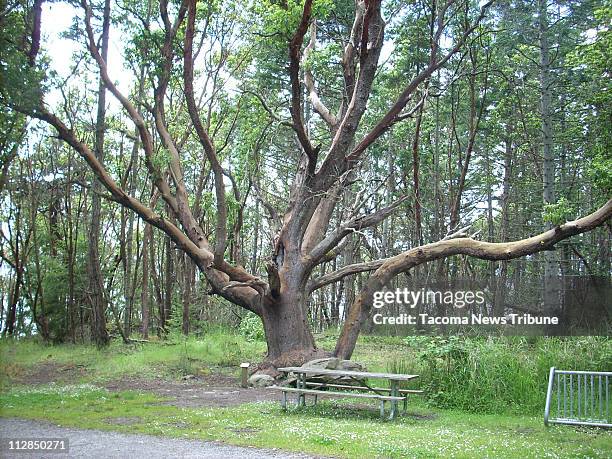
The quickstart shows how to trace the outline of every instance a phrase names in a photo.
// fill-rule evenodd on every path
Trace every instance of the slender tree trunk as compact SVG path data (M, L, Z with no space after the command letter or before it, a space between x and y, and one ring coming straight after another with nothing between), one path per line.
M13 260L13 268L15 275L12 286L7 309L7 316L3 336L9 335L10 336L14 335L16 329L17 309L20 297L20 290L22 286L25 262L24 258L27 251L21 242L22 234L21 235L22 215L22 211L21 207L17 207L14 217L15 225L15 242L12 248Z
M138 254L135 264L133 259L134 255L134 249L133 245L134 237L134 231L138 232L138 223L135 230L135 216L133 212L128 212L125 245L124 280L124 300L126 309L124 313L124 335L129 338L131 332L135 298L138 273ZM134 128L134 140L132 146L129 165L126 178L128 194L133 195L137 188L138 155L141 145L141 141L137 125ZM140 65L138 83L137 96L137 100L142 100L144 95L146 75L146 66L144 62ZM145 23L147 28L149 27L151 14L151 0L147 0L147 12L145 18Z
M128 250L128 221L131 217L122 209L121 216L121 237L120 244L123 272L123 297L124 301L123 324L124 335L129 338L131 331L131 324L132 306L130 301L131 267L131 259L132 255L131 250Z
M488 241L493 243L494 239L493 203L493 194L492 189L495 183L491 182L486 184L487 194L487 217ZM489 261L489 274L488 285L493 294L492 304L490 310L495 311L496 297L498 290L496 287L497 284L496 273L497 262L493 261ZM485 148L485 159L487 179L491 180L492 175L490 159L488 152Z
M0 330L2 330L4 326L4 322L3 320L4 316L5 298L5 292L4 287L8 284L7 283L3 281L2 284L0 284L3 288L1 289L0 290Z
M486 99L488 80L488 62L487 60L485 71L484 88L480 89L476 87L476 77L478 70L478 62L475 48L470 50L470 57L471 65L469 79L469 92L470 106L469 129L469 135L464 159L462 156L461 151L459 151L459 161L460 175L457 187L457 191L451 206L450 226L451 231L455 231L459 227L461 208L461 201L465 187L471 159L476 143L476 138L479 126L483 113ZM485 90L480 101L480 108L477 107L477 93L481 90ZM455 130L457 126L454 119L453 124Z
M513 125L509 124L505 141L504 164L504 172L502 184L501 207L500 242L507 242L510 222L509 211L510 184L512 169L512 159L513 151L512 147L513 137ZM505 306L507 286L508 265L508 261L502 260L500 263L500 273L496 280L496 288L494 314L501 317L505 312Z
M336 326L339 321L339 307L341 300L343 289L343 283L341 283L332 285L331 307L330 316L330 325ZM335 257L332 263L332 271L335 271L337 268L337 260Z
M260 222L259 209L259 202L257 199L255 202L254 216L255 220L253 234L253 242L251 260L251 272L257 273L257 263L258 253L259 233Z
M141 299L141 331L143 339L148 339L149 327L149 310L150 306L149 285L149 255L148 244L151 244L152 230L150 224L146 224L144 230L142 252L142 276ZM155 262L151 259L151 263Z
M547 0L538 0L538 19L540 42L540 76L541 92L540 97L541 108L543 161L543 199L544 205L555 203L555 192L554 188L555 176L555 170L553 146L552 103L550 71L550 50L548 36ZM544 313L552 315L557 311L559 302L558 267L555 251L547 251L543 253L544 263L543 293ZM551 224L546 224L546 229L551 228Z
M421 208L420 172L420 164L419 145L422 120L425 103L424 100L422 104L418 109L415 127L415 132L412 144L413 170L414 203L415 229L415 238L419 246L423 244ZM424 85L424 92L426 92L429 84L429 79Z
M171 242L169 237L165 237L165 263L164 286L164 321L163 330L167 333L167 322L170 318L172 311L172 306L174 287L175 270L174 255Z
M65 191L65 201L67 225L67 251L66 258L68 273L68 321L67 319L68 334L72 343L76 343L76 322L75 299L75 274L74 270L76 259L76 249L75 227L73 215L72 196L69 185L67 185ZM70 152L68 159L68 181L71 182L72 164L72 152ZM78 232L76 235L78 237Z
M100 265L100 255L99 250L101 226L101 199L98 193L103 190L101 183L94 178L92 198L92 203L87 266L89 290L89 296L91 303L91 332L93 341L99 346L106 346L110 340L106 326L106 299L104 293L104 285ZM97 159L102 163L104 159L105 120L106 110L105 104L106 92L102 79L100 78L97 109L95 152ZM110 0L105 0L104 9L103 28L101 46L101 54L106 62L108 53L110 8Z
M39 250L33 250L35 268L36 270L36 289L34 298L31 298L32 306L32 316L37 325L39 332L45 341L49 341L51 339L48 319L45 313L42 273L40 262L40 255ZM32 210L30 221L33 244L35 248L39 247L38 231L36 225L36 210ZM69 297L67 305L68 306L67 313L68 319L66 325L68 328L65 333L70 334L71 305ZM34 204L32 197L31 209L36 209L38 204ZM69 268L69 294L70 292L70 266ZM38 307L39 299L40 301L40 314Z
M20 289L22 280L23 272L21 265L16 265L15 281L14 280L7 311L7 316L6 323L3 335L13 336L15 332L16 324L16 314L20 293Z
M194 269L194 265L191 259L187 255L183 255L183 261L184 268L183 273L183 299L182 322L182 333L187 336L189 334L190 326L190 307L193 300L193 281L195 273Z
M561 275L559 284L560 296L560 308L563 315L563 322L567 321L567 292L572 286L567 284L571 281L570 275L571 267L571 263L570 242L564 242L561 251L562 257L559 264ZM563 139L560 152L560 168L559 187L563 196L569 199L571 195L571 185L568 181L567 176L567 158L568 150L567 141ZM561 118L560 131L565 133L567 128L566 117L566 109L565 96L561 97Z

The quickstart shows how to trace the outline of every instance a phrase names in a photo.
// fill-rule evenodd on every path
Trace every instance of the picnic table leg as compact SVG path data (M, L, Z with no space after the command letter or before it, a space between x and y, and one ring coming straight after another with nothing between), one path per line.
M305 383L306 377L305 373L300 373L302 374L298 374L298 387L302 389L305 389ZM306 402L305 401L305 394L303 393L299 393L298 396L298 406L305 406Z
M282 409L286 411L287 409L287 392L285 391L283 391L283 394L281 402Z
M397 397L399 393L398 386L398 382L394 380L391 380L391 391L390 395L394 397ZM398 403L397 405L397 400L391 400L391 408L390 419L392 420L396 417L397 413Z
M305 389L306 387L306 373L302 374L302 389ZM302 406L306 406L306 394L302 394Z
M296 388L300 389L301 387L301 374L298 373L297 376L296 384ZM298 392L296 395L296 407L299 407L301 402L301 393Z
M380 400L380 413L381 419L384 419L384 400Z
M405 413L407 412L408 398L408 393L406 393L404 394L403 407L403 412Z

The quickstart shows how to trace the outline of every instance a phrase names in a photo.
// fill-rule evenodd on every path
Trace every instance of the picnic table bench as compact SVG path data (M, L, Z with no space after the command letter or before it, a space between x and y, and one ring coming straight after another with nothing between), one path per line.
M419 375L413 375L343 370L326 369L307 367L284 367L277 370L284 373L296 373L296 387L280 386L270 386L271 389L282 391L282 398L281 402L283 409L287 409L287 393L297 393L296 405L301 406L306 406L306 395L314 395L314 404L316 404L318 395L323 395L340 398L349 397L372 399L380 400L380 410L381 418L384 418L385 408L385 402L390 402L391 408L389 419L394 419L398 412L398 402L403 401L405 411L407 407L407 398L409 394L418 394L423 392L419 390L405 389L399 389L399 382L414 380ZM379 379L388 380L390 384L389 388L373 387L366 382L367 379ZM308 376L312 377L321 376L331 377L332 382L308 381ZM357 383L356 385L343 383L347 378ZM338 391L334 389L345 389L345 391ZM335 390L328 392L327 388Z

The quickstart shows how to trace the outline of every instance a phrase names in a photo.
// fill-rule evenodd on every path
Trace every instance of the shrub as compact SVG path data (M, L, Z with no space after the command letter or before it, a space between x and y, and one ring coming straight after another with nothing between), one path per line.
M420 368L414 368L421 376L421 386L425 389L430 404L444 408L452 408L481 413L501 413L505 412L537 414L543 409L547 385L547 376L551 366L564 369L603 371L609 369L612 362L612 342L606 337L550 338L545 337L533 339L522 337L467 338L453 336L427 338L415 341L411 336L405 341L416 347L420 362Z
M250 341L265 341L265 334L262 321L258 316L252 313L249 313L243 317L240 323L239 329L239 333L243 336Z

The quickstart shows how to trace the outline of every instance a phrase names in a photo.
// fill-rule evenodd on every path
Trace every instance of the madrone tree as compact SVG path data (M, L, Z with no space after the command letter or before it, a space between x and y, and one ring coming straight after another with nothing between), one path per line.
M299 363L318 353L307 319L307 302L311 292L360 272L372 273L350 307L334 352L341 358L350 358L362 325L368 319L374 292L384 287L395 276L427 262L461 254L487 260L507 260L554 248L559 241L599 226L612 216L612 200L591 214L524 240L504 243L480 242L460 230L437 242L426 244L389 258L347 265L318 277L312 275L318 265L338 255L344 239L353 233L381 223L412 196L405 196L371 213L359 213L359 204L343 213L348 216L340 225L330 224L335 207L348 205L344 197L353 182L354 171L368 155L368 150L386 131L419 111L424 101L420 88L476 35L492 1L484 3L458 31L448 32L453 18L474 6L462 0L445 0L429 2L429 62L406 83L396 99L390 102L385 112L366 132L362 124L380 65L387 23L381 10L381 0L357 0L350 6L352 25L347 28L340 52L337 76L343 96L332 102L323 100L307 60L317 41L317 1L269 3L284 10L295 23L285 49L289 82L287 118L282 121L297 139L299 158L284 211L280 213L272 206L265 206L279 224L266 266L267 276L251 272L238 263L228 261L228 243L232 230L228 222L227 187L233 176L219 157L220 148L204 119L199 88L195 88L198 51L206 38L208 19L219 11L197 0L183 0L175 4L162 0L156 6L162 27L159 51L150 48L150 59L156 66L150 100L133 100L118 89L99 48L95 24L97 11L88 0L80 0L88 49L106 89L114 96L136 127L150 179L167 212L163 215L121 188L90 145L57 114L49 110L42 100L26 108L13 100L13 107L47 123L85 160L108 193L107 198L127 208L166 235L193 260L210 285L211 292L258 315L263 322L268 348L268 360L274 364ZM168 86L178 77L192 134L201 148L201 161L208 163L214 183L216 219L205 226L214 229L209 235L196 217L185 181L183 139L172 133L166 116ZM314 141L305 121L306 104L325 123L327 142ZM167 162L156 161L155 139L159 139L167 155ZM33 39L33 48L23 50L31 66L37 66ZM32 37L39 36L37 23L33 24ZM266 107L272 117L280 116Z

